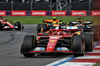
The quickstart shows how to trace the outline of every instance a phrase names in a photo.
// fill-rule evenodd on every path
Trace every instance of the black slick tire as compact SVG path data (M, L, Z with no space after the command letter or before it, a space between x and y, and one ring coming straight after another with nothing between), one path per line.
M26 53L29 51L35 48L36 46L36 40L35 36L30 35L26 35L24 39L23 43L21 47L21 53L26 57L32 57L36 54L34 53Z
M84 39L82 35L77 35L73 36L73 41L72 39L73 44L72 42L73 46L72 50L77 53L74 54L75 57L80 56L84 56L85 52L85 46Z

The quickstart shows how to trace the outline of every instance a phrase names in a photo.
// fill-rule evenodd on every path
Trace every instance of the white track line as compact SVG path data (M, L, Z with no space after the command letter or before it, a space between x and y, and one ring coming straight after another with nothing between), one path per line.
M96 63L85 63L87 62L83 63L78 62L80 63L76 62L67 62L65 63L57 66L92 66Z
M91 52L86 52L89 53L100 53L100 50L94 50Z
M100 48L100 46L96 46L95 48Z
M71 56L70 57L66 57L62 59L61 60L56 61L45 66L53 66L56 65L57 66L58 65L58 66L93 66L95 63L88 63L88 62L64 62L64 63L61 63L62 62L69 59L69 58L71 58ZM77 57L75 59L100 59L100 56L87 56L87 55L81 57ZM93 50L93 52L87 52L87 53L100 53L100 50ZM95 48L100 48L100 46L96 46ZM73 57L73 56L72 57ZM61 64L60 64L61 63Z
M82 57L78 57L74 59L100 59L100 56L84 56Z
M46 65L44 66L52 66L59 63L68 59L72 57L73 57L73 55L69 55L71 56L68 56L64 58L54 62Z

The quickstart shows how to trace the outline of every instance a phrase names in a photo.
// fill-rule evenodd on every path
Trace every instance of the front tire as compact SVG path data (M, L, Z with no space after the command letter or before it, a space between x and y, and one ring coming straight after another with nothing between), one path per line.
M21 30L21 23L19 22L15 22L15 26L19 27L17 28L15 29L17 30Z
M21 53L26 57L32 57L36 54L34 53L26 53L29 51L35 48L36 46L36 40L35 36L30 35L26 35L24 39L23 43L21 47Z
M77 56L84 56L85 52L85 46L84 39L82 35L76 35L74 36L73 37L73 41L72 39L73 43L72 41L73 48L71 49L75 52L77 53L73 55L76 57Z

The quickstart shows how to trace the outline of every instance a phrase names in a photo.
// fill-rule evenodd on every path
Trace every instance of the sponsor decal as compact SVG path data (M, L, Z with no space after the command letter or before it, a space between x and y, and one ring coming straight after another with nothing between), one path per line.
M46 11L32 11L31 14L33 16L46 16Z
M34 51L44 51L46 49L43 47L36 47Z
M11 11L11 16L26 16L26 11Z
M6 16L6 11L0 11L0 16Z
M58 39L60 37L53 36L55 37L50 37L50 39Z
M50 40L50 42L55 42L57 40Z
M87 15L86 11L71 11L71 16L86 16Z
M95 16L100 16L100 11L94 11L90 12L93 14L90 15Z
M53 14L50 15L55 16L66 16L66 11L54 11L50 12Z

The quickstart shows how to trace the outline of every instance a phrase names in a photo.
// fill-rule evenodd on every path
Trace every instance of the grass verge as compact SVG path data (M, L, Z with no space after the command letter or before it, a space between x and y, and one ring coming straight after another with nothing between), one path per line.
M52 16L4 16L3 19L7 19L9 21L13 21L14 24L15 21L19 21L24 24L37 24L42 23L42 20L47 19L52 19ZM79 18L83 18L81 19L88 21L93 21L95 25L96 24L100 24L99 21L100 21L100 17L96 17L88 16L84 17L86 16L76 17L78 16L57 16L57 19L63 20L61 21L67 23L70 21L76 21L78 17Z
M92 66L100 66L100 62L94 65Z

